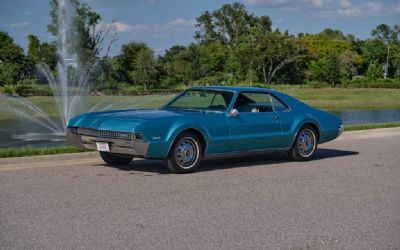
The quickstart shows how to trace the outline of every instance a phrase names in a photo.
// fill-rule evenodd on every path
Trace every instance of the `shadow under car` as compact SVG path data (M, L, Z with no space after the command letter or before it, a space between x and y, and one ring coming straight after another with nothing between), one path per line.
M273 152L242 153L219 156L210 156L205 158L200 167L196 172L201 172L225 169L256 166L260 165L273 164L286 163L290 161L286 152L282 151ZM152 173L163 174L170 174L161 160L149 160L146 159L142 160L133 160L130 164L122 166L111 166L123 171L135 171ZM316 153L312 161L321 160L328 158L344 157L359 154L359 152L353 151L319 148ZM105 164L101 164L102 166L106 166Z

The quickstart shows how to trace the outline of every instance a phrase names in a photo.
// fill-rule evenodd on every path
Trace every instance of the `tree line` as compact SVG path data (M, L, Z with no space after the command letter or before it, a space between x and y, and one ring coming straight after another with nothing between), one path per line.
M133 41L123 45L118 55L111 56L107 53L114 39L106 39L110 30L100 27L101 17L86 4L82 4L77 0L73 0L72 4L76 11L75 23L79 36L76 42L80 59L85 62L97 60L100 74L94 74L92 81L108 86L139 86L145 90L149 88L174 88L181 85L206 84L301 84L313 82L319 82L333 85L350 83L359 80L367 82L386 81L400 82L400 44L399 39L400 25L391 26L384 24L377 25L371 32L371 37L365 40L357 39L353 34L345 35L340 30L326 29L317 34L302 33L294 35L288 32L272 28L272 20L267 16L257 16L251 13L240 3L226 4L212 12L206 11L196 18L196 31L194 35L195 41L189 45L175 45L165 51L163 55L155 56L153 50L145 43ZM35 65L45 62L54 72L57 63L56 42L43 42L35 35L28 35L28 47L26 52L5 32L0 32L0 86L17 85L32 79L40 84L46 81L36 72ZM57 35L57 0L50 0L52 23L47 27L50 34ZM111 41L109 45L104 44L106 40ZM101 56L102 51L106 50L105 55Z

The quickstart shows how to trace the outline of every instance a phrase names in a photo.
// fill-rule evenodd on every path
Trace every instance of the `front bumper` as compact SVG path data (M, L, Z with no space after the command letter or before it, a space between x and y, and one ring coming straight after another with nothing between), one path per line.
M338 137L343 133L344 129L344 126L345 125L341 124L338 129L338 133L337 137Z
M110 153L122 154L135 156L146 157L148 152L149 144L143 141L132 138L133 139L126 139L106 138L98 136L91 134L90 135L86 134L79 134L76 128L69 127L67 130L67 140L69 144L74 146L81 147L89 149L97 150L96 142L107 142L109 145ZM91 130L96 132L96 130Z

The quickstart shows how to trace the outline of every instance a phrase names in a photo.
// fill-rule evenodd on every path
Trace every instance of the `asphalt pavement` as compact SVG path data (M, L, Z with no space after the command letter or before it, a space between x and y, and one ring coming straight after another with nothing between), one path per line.
M26 157L15 159L0 159L0 249L364 249L400 249L400 128L351 132L345 132L338 140L320 145L315 160L308 162L291 162L285 153L263 154L206 160L199 172L185 175L168 174L161 161L135 160L129 166L118 168L105 166L96 153L73 154L52 156Z

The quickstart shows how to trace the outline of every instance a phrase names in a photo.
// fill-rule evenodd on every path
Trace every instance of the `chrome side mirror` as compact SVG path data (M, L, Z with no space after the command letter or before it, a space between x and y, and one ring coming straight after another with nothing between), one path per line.
M236 117L239 113L237 109L231 109L229 113L228 112L229 117Z

